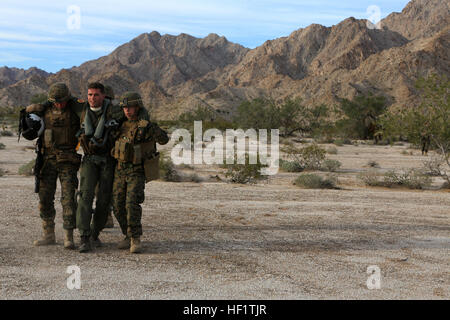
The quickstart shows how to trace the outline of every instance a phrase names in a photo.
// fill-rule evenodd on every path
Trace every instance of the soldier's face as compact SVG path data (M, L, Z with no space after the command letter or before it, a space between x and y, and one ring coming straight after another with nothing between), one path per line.
M139 107L135 106L128 106L123 108L125 115L126 116L128 120L137 120L138 116L138 111Z
M67 103L67 101L63 102L55 102L53 103L54 107L56 107L58 109L64 109L66 107Z
M98 108L102 106L103 105L103 101L105 97L105 94L101 93L101 90L99 89L88 89L88 102L91 108Z

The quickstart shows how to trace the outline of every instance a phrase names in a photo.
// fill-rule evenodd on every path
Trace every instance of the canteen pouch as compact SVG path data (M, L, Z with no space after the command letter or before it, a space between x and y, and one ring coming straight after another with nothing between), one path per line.
M158 151L157 153L155 153L153 157L145 159L144 164L145 179L146 183L150 181L159 179L160 178L159 169L159 161L160 155Z

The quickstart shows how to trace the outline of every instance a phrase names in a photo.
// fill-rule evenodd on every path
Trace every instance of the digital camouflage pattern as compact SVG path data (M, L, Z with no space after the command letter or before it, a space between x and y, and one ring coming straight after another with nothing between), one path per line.
M78 184L77 172L79 168L79 165L67 162L65 163L58 163L55 157L47 157L44 161L44 165L41 171L41 179L39 193L39 201L40 216L42 220L47 222L49 225L54 226L55 212L54 202L57 180L59 176L61 188L61 203L63 210L63 228L68 230L76 228L75 218L76 206L75 197L74 197Z
M142 165L135 167L131 165L116 170L115 174L113 190L113 202L114 214L119 224L123 234L129 237L140 237L142 234L142 227L141 223L142 211L141 205L145 199L144 188L145 190L145 181L144 170Z
M142 212L141 204L145 201L145 173L143 164L144 158L141 163L133 164L132 162L119 159L116 167L113 189L113 206L114 214L121 228L123 234L132 239L138 239L142 234L142 226L141 224ZM123 123L117 136L117 141L124 140L131 144L131 146L146 145L153 146L151 152L156 152L156 142L162 144L166 144L169 140L167 133L156 124L149 121L148 112L143 108L139 108L138 120L127 120ZM133 104L141 105L141 97L136 93L127 93L121 97L121 107Z

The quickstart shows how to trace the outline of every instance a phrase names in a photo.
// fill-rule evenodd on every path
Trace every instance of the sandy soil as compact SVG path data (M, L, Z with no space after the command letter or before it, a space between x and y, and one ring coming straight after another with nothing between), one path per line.
M450 295L450 192L442 190L415 191L404 189L367 188L356 177L358 173L368 169L368 160L375 160L382 169L420 167L424 159L416 149L413 156L400 154L407 146L372 146L366 145L337 147L338 154L328 156L343 163L339 177L342 190L317 190L301 189L291 184L297 174L280 173L265 182L254 185L236 185L218 181L172 183L157 181L146 185L146 200L143 206L144 254L134 255L116 249L116 242L121 239L120 228L106 229L101 236L104 245L88 255L63 249L61 207L57 198L57 246L33 247L31 243L41 235L37 195L33 193L33 177L18 176L18 167L35 157L31 142L24 140L17 144L17 137L0 137L7 149L0 150L0 167L7 171L0 181L0 298L5 299L448 299ZM69 290L66 285L69 274L65 272L70 265L80 266L82 286L80 290ZM381 271L381 289L367 289L367 267L377 265ZM215 167L196 167L195 172L204 177L215 174ZM435 178L433 187L439 186L443 182Z

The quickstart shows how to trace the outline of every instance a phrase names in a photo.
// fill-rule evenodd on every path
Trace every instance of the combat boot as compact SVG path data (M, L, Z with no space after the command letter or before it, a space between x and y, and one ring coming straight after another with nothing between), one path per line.
M64 248L69 249L75 249L75 246L73 238L73 229L65 229Z
M99 238L98 235L91 235L91 242L93 247L96 248L101 247L102 245L102 243Z
M123 240L119 242L117 248L120 249L129 249L130 247L130 243L131 241L129 237L127 235Z
M130 253L140 253L141 251L141 242L139 237L135 238L133 237L131 238Z
M40 246L51 245L56 244L54 227L54 223L53 222L43 221L42 225L43 229L43 238L39 240L35 240L33 243L34 246Z
M114 223L113 218L111 212L109 212L107 221L105 225L105 228L114 228Z
M81 236L81 239L79 251L81 253L83 253L91 251L90 238L90 236Z

